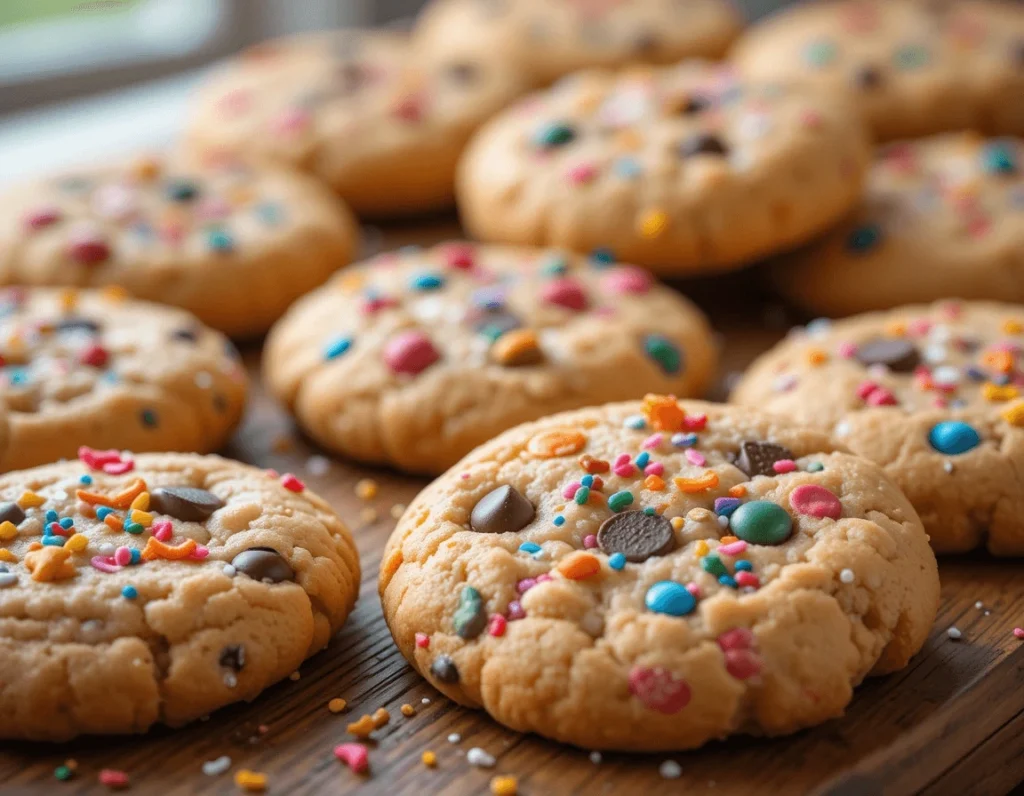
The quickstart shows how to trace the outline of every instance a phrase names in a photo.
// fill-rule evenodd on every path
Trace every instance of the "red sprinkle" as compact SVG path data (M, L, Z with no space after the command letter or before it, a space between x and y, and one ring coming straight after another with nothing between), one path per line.
M338 745L334 749L334 756L344 763L355 773L366 773L369 769L369 761L367 748L361 744L355 743L346 743Z
M60 220L62 215L59 209L54 207L47 207L38 209L27 214L24 219L25 226L33 230L38 230L48 226Z
M84 265L94 265L104 261L111 255L111 249L105 240L97 233L90 231L80 231L70 236L67 250L70 257L77 262Z
M500 637L505 634L507 627L507 621L505 617L499 614L495 614L490 617L488 625L488 633L494 637Z
M747 587L760 588L760 583L759 578L754 573L747 571L738 571L734 576L735 580L740 587Z
M440 359L440 354L428 337L419 331L404 331L391 338L385 346L383 353L384 360L390 369L395 373L418 374Z
M80 363L98 368L104 367L108 361L109 357L107 350L98 344L92 344L85 349L80 355Z
M123 789L128 787L130 783L129 776L126 772L118 770L108 769L104 769L100 771L98 778L100 783L110 789Z
M760 657L751 650L741 649L734 649L724 652L726 669L732 677L741 680L746 680L759 674L763 666Z
M445 263L448 267L464 270L469 270L473 268L475 263L473 246L467 244L454 243L444 246L443 255Z
M415 643L418 648L425 648L429 647L430 639L429 635L419 632L415 633Z
M586 309L588 305L587 299L582 287L574 278L563 277L550 280L543 285L540 292L543 300L547 303L562 306L572 310L581 311Z
M643 294L649 292L652 282L650 274L642 269L632 266L617 267L603 277L601 281L602 287L606 292L617 294Z
M299 493L303 492L306 487L303 481L293 474L289 473L286 473L281 476L281 484L287 489L294 492Z
M720 635L717 640L718 644L723 651L734 649L747 649L753 646L756 639L752 631L747 628L735 628Z
M634 666L629 675L629 689L646 707L664 714L674 714L685 708L691 698L691 691L684 679L676 677L665 669Z

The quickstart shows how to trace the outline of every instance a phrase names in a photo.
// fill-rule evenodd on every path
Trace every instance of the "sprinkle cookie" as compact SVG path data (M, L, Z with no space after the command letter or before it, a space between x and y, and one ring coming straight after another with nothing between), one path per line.
M80 291L39 288L7 288L0 291L0 472L33 466L75 456L79 446L155 451L213 451L222 446L241 418L247 391L247 378L234 348L224 336L202 326L193 316L181 310L128 299L113 291Z
M720 58L741 29L742 19L728 0L634 0L630 2L552 2L548 0L435 0L423 11L416 28L417 42L429 57L449 57L452 52L472 53L483 60L510 66L527 75L533 85L545 85L570 72L589 67L620 67L634 62L671 63L690 57Z
M734 393L733 401L775 412L829 432L856 453L879 463L908 496L922 519L937 553L963 552L983 546L995 555L1024 555L1024 328L1024 308L1001 304L944 302L852 317L839 322L815 321L763 356L750 369Z
M952 134L914 141L894 143L880 149L862 206L848 222L784 263L775 274L779 290L809 310L826 315L840 315L950 297L1024 301L1024 284L1019 276L1024 270L1024 141L1012 138L986 140L972 134Z
M327 505L292 475L280 476L214 456L175 454L131 454L82 448L80 460L7 474L0 482L0 738L63 741L80 734L142 733L158 722L178 727L229 703L255 698L263 689L293 672L304 659L323 648L351 611L358 589L360 569L350 533Z
M837 221L857 204L871 154L866 134L849 108L799 90L739 82L725 68L689 62L666 69L633 69L620 73L587 72L573 75L546 92L533 95L486 125L470 146L459 173L460 210L466 227L478 238L511 243L561 246L585 252L607 247L618 257L670 276L737 267L759 257L802 244Z
M263 333L294 299L323 282L334 270L350 261L358 233L351 215L324 189L304 176L289 171L247 167L230 158L207 159L203 163L146 156L128 163L67 173L13 189L0 198L0 282L4 285L121 286L134 296L187 309L207 324L235 337Z
M1010 0L839 0L835 2L805 3L781 12L748 32L733 49L734 61L743 73L760 78L800 83L848 96L857 104L879 140L922 136L940 132L973 129L992 134L1024 134L1024 23L1024 4Z
M520 426L476 450L418 496L400 521L385 550L379 579L385 617L402 653L435 687L463 705L482 708L504 725L587 748L648 751L685 749L737 733L780 735L839 716L865 676L898 670L922 646L936 612L939 594L936 563L919 520L906 498L874 463L836 450L826 435L754 411L650 395L641 401L575 411Z
M304 430L323 446L361 461L438 474L476 446L515 424L568 408L630 397L655 389L682 395L701 394L713 374L716 355L705 318L687 299L657 283L641 269L547 251L452 243L425 250L401 250L348 269L323 288L300 301L271 332L264 354L264 373L269 389L293 411Z
M512 71L456 54L422 63L414 57L409 39L397 33L343 30L266 42L252 47L224 68L197 97L189 137L198 148L224 147L284 161L311 173L335 189L358 213L381 216L421 212L450 205L455 164L470 134L486 118L524 90L524 84Z

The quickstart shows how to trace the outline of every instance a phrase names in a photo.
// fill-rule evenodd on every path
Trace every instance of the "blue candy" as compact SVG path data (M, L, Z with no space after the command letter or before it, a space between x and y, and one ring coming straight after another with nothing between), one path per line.
M618 571L623 569L626 564L626 558L624 554L620 553L615 553L609 557L608 562L610 567L614 570Z
M672 581L660 581L649 588L645 597L645 605L652 612L675 616L683 616L692 612L696 606L696 601L692 594L683 586Z
M928 437L931 447L943 454L954 455L962 454L978 446L982 442L978 431L968 424L961 421L943 421L932 427Z
M531 542L524 542L518 548L520 552L531 554L531 555L540 552L542 548L538 544Z
M323 350L323 356L325 360L332 360L346 353L351 347L353 342L351 338L342 336L333 340L326 345Z

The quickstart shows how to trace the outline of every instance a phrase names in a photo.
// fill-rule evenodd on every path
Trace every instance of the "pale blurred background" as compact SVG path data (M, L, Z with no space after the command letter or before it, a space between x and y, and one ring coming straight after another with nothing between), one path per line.
M351 25L404 25L416 12L423 0L0 0L0 184L63 166L171 143L179 130L188 93L211 64L253 42L287 33ZM784 3L777 0L747 0L737 3L751 20Z

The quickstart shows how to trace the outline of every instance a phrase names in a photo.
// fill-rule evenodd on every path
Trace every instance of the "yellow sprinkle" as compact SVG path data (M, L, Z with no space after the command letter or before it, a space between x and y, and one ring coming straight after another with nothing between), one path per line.
M695 546L695 555L699 557L706 555L709 551L709 547L706 541L700 539Z
M1004 322L1002 329L1005 334L1019 334L1024 332L1024 324L1015 320L1009 319Z
M328 706L329 711L333 714L341 713L347 706L347 701L342 698L334 698L329 701Z
M241 769L235 775L234 780L236 785L243 790L251 792L260 792L266 789L267 779L265 774L255 772L245 769Z
M982 395L986 400L994 402L1008 401L1018 397L1019 393L1018 389L1012 385L998 385L987 381L982 387Z
M377 495L378 489L378 485L373 479L361 479L355 486L356 495L363 500L371 500Z
M8 563L17 563L18 559L15 555L5 548L0 548L0 561Z
M675 517L670 520L674 531L679 531L683 528L684 524L684 519L681 517Z
M46 502L46 499L30 491L25 491L17 501L19 506L23 509L38 507L42 505Z
M132 509L142 511L148 511L150 504L150 496L148 492L142 492L131 502L130 507Z
M338 288L345 293L353 293L359 290L363 283L363 277L357 274L346 274L337 281Z
M124 287L113 285L102 288L101 292L102 296L108 301L116 303L122 302L128 298L128 292Z
M518 784L517 780L514 776L506 775L499 775L491 779L490 786L491 793L495 796L516 796Z
M1014 426L1019 427L1024 427L1024 401L1018 401L1002 410L1001 415L1005 421Z
M410 704L406 703L401 706L400 709L401 712L404 716L409 717L414 716L416 712L414 707Z
M669 220L667 215L663 210L657 209L653 209L644 213L640 218L638 222L638 228L639 232L642 237L651 239L659 236L664 233L668 226Z
M66 289L61 291L60 296L60 303L63 310L67 312L73 310L76 306L78 302L78 292L73 289Z
M293 682L298 681L301 677L301 673L297 670L289 674L289 680Z
M76 533L69 537L63 546L67 550L76 553L84 551L88 546L89 540L84 534Z
M17 527L10 521L5 521L0 524L0 540L6 541L15 538L18 533Z
M135 509L130 512L131 520L145 527L149 527L152 523L154 518L153 514Z
M428 767L432 768L436 767L437 763L437 758L435 753L431 751L423 751L421 758L421 762Z

